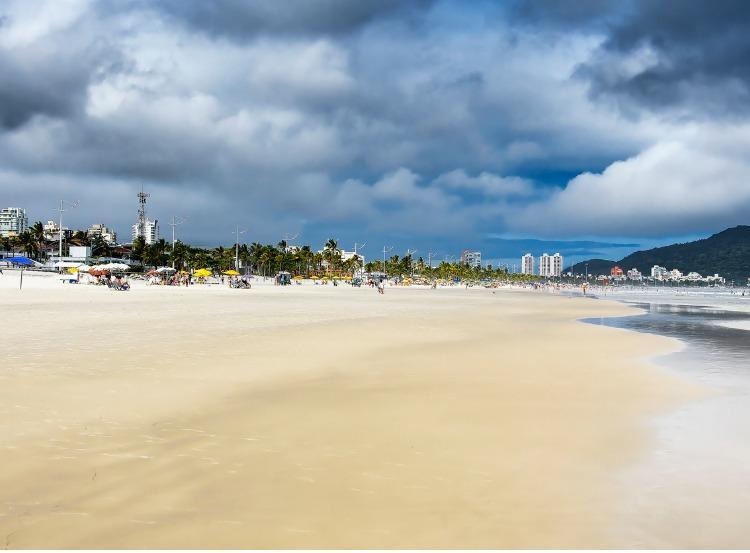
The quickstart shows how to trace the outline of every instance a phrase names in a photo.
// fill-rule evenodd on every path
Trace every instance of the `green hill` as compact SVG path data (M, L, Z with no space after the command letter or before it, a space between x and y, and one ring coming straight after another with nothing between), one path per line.
M572 267L572 272L583 274L584 264L589 262L589 273L607 274L615 263L625 271L635 267L645 275L650 274L652 265L660 265L670 270L676 268L685 274L694 271L706 276L716 273L735 283L745 283L750 275L750 226L736 226L713 235L707 238L691 242L677 244L635 252L616 262L608 262L608 266L604 264L605 260L591 260L587 262L579 263ZM596 266L597 270L593 271L591 266Z
M612 267L613 267L617 264L615 261L602 259L591 259L586 261L574 264L563 272L571 272L575 274L586 274L587 270L589 275L609 274Z

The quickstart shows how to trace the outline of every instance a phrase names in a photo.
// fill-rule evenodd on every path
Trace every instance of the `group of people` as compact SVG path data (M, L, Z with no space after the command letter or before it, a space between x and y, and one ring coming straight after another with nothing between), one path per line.
M376 288L379 294L384 294L385 280L381 278L379 279L370 278L368 281L368 286Z

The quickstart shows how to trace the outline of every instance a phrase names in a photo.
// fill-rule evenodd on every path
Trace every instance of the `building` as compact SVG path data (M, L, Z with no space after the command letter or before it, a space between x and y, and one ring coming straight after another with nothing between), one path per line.
M667 277L668 272L666 268L656 265L651 268L651 278L658 280L662 280Z
M618 277L623 277L624 273L622 269L618 266L614 266L611 270L610 272L610 276L613 277L620 278Z
M461 253L461 257L460 262L462 264L474 267L481 267L481 252L472 250L463 250Z
M534 258L531 253L527 253L521 257L521 274L534 275Z
M60 235L60 227L58 223L49 219L43 226L43 230L45 239L50 240L58 240ZM67 240L72 237L73 231L66 227L62 228L63 239Z
M627 271L627 278L631 280L637 281L641 281L643 278L643 276L637 268L633 268Z
M115 232L102 224L92 224L88 229L86 233L89 239L92 239L97 236L102 238L102 240L108 244L115 244L117 241L117 237Z
M342 262L346 262L350 260L356 256L359 260L361 268L365 266L365 259L363 255L352 251L340 250L341 258Z
M562 275L563 257L558 252L551 256L545 252L539 259L539 275L549 277L559 277Z
M156 220L152 221L146 218L143 225L144 229L143 237L145 241L145 244L152 244L159 240L159 236L158 221ZM132 226L131 238L134 242L141 235L139 228L140 225L138 223Z
M0 210L0 236L8 237L17 236L28 230L28 219L25 209L14 207L10 207Z

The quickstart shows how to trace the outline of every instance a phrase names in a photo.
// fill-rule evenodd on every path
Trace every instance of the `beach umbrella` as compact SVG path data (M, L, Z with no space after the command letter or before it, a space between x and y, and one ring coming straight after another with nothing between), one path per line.
M54 262L54 267L57 268L65 268L78 267L82 264L77 262L63 261L59 261L55 263Z
M32 266L35 264L34 261L24 256L15 256L8 258L4 259L4 261L19 265L26 266Z
M80 270L76 267L68 267L67 270L68 273L73 274L77 274L79 271Z
M159 273L165 273L176 272L176 269L169 267L159 267L159 268L155 270Z
M238 271L229 269L231 270L224 271L223 275L234 276L240 275L240 273Z
M130 269L129 265L122 263L111 262L111 263L104 264L96 267L103 270L120 270L122 271Z
M15 256L10 258L6 258L4 261L19 265L21 266L21 271L20 278L19 289L22 289L23 277L24 268L27 266L32 266L36 263L34 261L26 257L22 256Z
M203 268L195 271L194 276L197 277L208 277L212 275L212 273L209 269Z

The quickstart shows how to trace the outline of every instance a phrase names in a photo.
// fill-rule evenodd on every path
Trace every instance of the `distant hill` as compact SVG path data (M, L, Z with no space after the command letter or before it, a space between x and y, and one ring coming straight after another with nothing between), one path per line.
M589 263L589 274L608 274L614 263L626 271L635 267L645 275L649 275L652 265L660 265L670 270L675 268L685 273L695 271L704 276L718 273L729 281L733 280L737 283L744 283L750 275L750 226L736 226L700 240L635 252L616 262L596 259L576 264L571 268L574 273L583 273L585 263ZM591 269L596 266L596 270Z
M563 272L572 272L575 274L586 274L587 269L589 275L609 274L612 267L613 267L618 263L614 261L602 259L592 259L575 264Z

